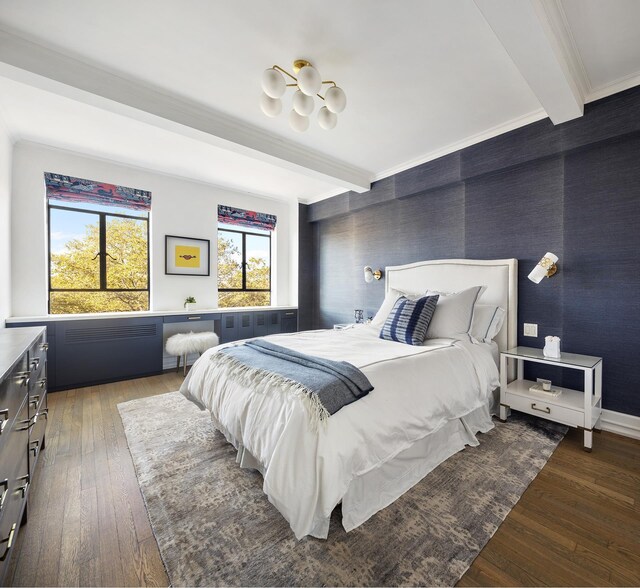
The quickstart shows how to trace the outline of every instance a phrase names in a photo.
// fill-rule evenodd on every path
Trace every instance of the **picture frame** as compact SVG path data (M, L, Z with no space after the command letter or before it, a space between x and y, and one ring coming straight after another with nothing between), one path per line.
M165 235L165 274L170 275L193 276L210 276L210 240L171 235Z

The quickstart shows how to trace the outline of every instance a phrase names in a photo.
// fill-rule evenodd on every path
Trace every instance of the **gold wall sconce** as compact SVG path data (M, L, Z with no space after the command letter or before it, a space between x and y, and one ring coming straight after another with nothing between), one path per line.
M383 271L380 269L373 270L370 266L364 266L364 276L365 282L370 283L374 280L380 280L383 276Z
M544 277L552 277L557 271L558 256L550 252L547 252L530 273L528 277L530 280L537 284L541 282Z

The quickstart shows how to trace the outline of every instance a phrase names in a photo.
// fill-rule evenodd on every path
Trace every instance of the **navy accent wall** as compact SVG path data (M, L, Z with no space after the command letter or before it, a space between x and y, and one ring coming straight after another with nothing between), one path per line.
M300 209L300 326L323 329L336 323L352 321L354 308L365 308L365 315L373 315L384 298L384 281L365 284L361 270L366 264L375 268L437 258L517 258L519 262L519 344L542 347L544 335L560 335L564 351L604 356L604 408L640 416L640 265L640 87L586 105L584 117L555 127L546 119L397 174L374 184L367 194L346 193ZM558 275L534 285L526 276L546 250L560 256ZM579 380L567 370L545 374L580 389ZM523 322L539 323L539 338L522 337Z

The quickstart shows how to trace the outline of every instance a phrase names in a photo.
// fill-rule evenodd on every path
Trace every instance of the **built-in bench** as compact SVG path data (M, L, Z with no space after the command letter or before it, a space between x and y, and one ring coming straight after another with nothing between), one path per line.
M170 334L192 330L214 330L222 343L253 337L297 331L298 312L296 307L264 307L247 309L208 309L197 311L159 311L82 315L52 315L41 317L15 317L6 320L6 327L47 326L47 339L49 343L48 376L48 389L52 391L92 385L158 374L175 362L164 354L164 342Z

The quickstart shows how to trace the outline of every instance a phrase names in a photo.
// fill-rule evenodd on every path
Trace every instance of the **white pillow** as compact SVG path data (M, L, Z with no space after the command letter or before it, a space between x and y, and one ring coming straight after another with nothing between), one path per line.
M441 338L456 338L463 334L468 334L471 329L475 303L486 287L482 286L476 286L456 293L445 293L428 290L427 295L440 295L436 309L428 328L426 338L430 339Z
M503 308L495 305L480 304L475 305L471 331L471 336L478 341L491 342L500 331L505 320L506 312Z
M373 318L370 324L381 329L399 297L404 296L410 300L416 300L424 296L424 293L414 293L404 292L390 288L389 292L387 293L383 302L375 316Z

